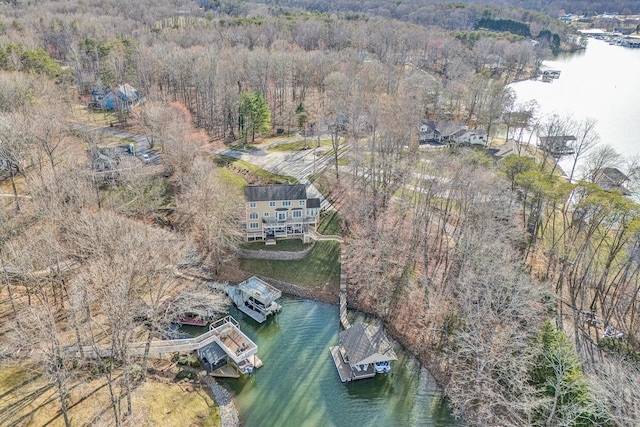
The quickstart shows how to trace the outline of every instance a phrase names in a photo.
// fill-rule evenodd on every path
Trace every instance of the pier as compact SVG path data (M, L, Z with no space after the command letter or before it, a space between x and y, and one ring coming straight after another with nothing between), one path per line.
M351 325L347 317L347 295L344 256L341 252L340 289L339 300L340 324L344 329L340 334L340 345L330 347L330 352L342 383L373 377L378 373L388 372L390 368L389 362L397 359L396 355L380 326L375 326L362 323Z

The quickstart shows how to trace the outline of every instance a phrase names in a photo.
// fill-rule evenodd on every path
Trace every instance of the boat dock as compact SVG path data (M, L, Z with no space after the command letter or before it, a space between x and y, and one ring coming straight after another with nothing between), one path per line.
M258 346L240 330L238 322L231 316L227 316L211 324L210 330L196 337L181 339L151 341L149 348L149 357L156 357L161 356L166 353L188 352L198 350L200 354L215 345L221 350L230 361L237 366L247 363L256 368L263 366L262 362L257 356ZM82 346L82 352L85 356L93 358L101 358L110 357L112 353L112 344L88 346ZM147 342L136 342L129 345L129 356L144 356ZM75 354L80 354L79 350L75 346L68 349Z

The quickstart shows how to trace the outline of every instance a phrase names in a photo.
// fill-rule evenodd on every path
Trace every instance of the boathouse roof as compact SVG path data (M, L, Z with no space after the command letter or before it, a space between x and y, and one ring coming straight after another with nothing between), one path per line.
M270 303L281 297L282 295L281 291L255 276L251 277L238 285L239 289L248 295L265 302Z
M301 200L307 198L306 192L306 188L304 184L275 184L273 185L263 185L245 186L244 191L246 200L250 202L265 201L288 200Z
M340 333L340 340L349 360L350 366L374 363L382 361L386 361L397 360L397 357L381 327L362 323L358 323L345 330Z

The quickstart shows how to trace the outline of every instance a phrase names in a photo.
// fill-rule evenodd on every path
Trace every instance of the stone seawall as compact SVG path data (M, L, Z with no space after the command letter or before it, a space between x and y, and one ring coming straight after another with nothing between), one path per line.
M304 287L263 276L257 276L261 279L282 291L284 293L299 297L332 304L334 305L338 303L338 295L334 292L329 292L318 289L311 289Z
M285 251L256 250L250 250L242 249L238 250L238 256L241 258L257 259L276 260L300 260L306 257L315 246L315 241L310 247L302 251L291 252Z

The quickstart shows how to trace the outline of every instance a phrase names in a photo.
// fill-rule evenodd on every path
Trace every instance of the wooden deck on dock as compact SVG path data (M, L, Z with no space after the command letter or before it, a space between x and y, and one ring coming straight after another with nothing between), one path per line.
M214 377L225 378L239 378L240 376L236 369L233 367L227 364L213 371L212 370L210 374L208 374Z
M333 346L335 347L330 347L330 351L342 383L351 381L351 369L349 365L343 360L340 354L339 346Z

